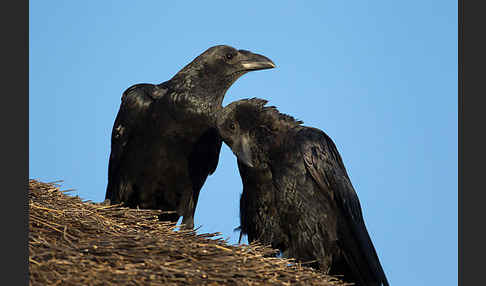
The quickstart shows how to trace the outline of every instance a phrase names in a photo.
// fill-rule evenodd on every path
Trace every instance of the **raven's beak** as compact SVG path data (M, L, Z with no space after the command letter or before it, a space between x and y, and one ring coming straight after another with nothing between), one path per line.
M273 62L273 61L266 57L262 55L250 52L250 51L243 50L239 50L240 58L240 63L243 68L243 70L248 71L253 71L258 70L275 68L276 66Z
M240 161L247 166L251 167L255 167L252 163L252 156L251 149L249 143L248 135L242 135L234 144L232 150L233 148L233 153L235 154L239 161Z

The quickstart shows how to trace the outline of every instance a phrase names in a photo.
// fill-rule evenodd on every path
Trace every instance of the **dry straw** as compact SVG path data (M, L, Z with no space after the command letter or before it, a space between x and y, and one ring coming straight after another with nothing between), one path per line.
M158 222L157 217L160 211L130 209L119 206L109 206L82 201L79 197L73 197L60 190L58 185L29 180L29 267L30 285L346 285L336 279L285 259L271 257L275 250L259 245L244 245L234 246L219 238L219 234L197 234L193 231L179 230L172 224Z

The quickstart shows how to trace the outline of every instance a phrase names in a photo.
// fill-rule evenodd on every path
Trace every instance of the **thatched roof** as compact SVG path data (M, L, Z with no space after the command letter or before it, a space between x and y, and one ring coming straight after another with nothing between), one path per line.
M157 217L158 211L129 209L118 206L109 206L84 202L80 198L68 195L61 191L57 185L29 180L29 267L30 285L344 285L340 281L284 259L268 257L275 250L259 245L247 245L235 246L229 245L216 234L197 234L193 231L179 230L172 224L158 222Z

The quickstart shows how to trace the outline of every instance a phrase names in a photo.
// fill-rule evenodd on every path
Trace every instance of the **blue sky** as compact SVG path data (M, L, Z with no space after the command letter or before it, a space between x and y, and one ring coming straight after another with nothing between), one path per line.
M336 143L361 202L367 227L391 285L457 285L457 1L378 1L247 1L234 4L224 1L138 1L30 1L29 140L29 177L45 181L64 180L63 189L75 188L74 194L93 201L103 201L106 188L111 129L120 103L121 93L132 84L144 82L159 83L167 80L191 60L210 46L224 44L264 54L276 63L277 69L249 73L238 80L226 94L224 105L241 98L260 97L267 99L280 110L326 132ZM200 232L219 232L232 243L237 243L238 234L232 230L239 225L238 211L241 183L234 155L224 145L216 173L208 179L202 190L196 212L195 224L202 226Z

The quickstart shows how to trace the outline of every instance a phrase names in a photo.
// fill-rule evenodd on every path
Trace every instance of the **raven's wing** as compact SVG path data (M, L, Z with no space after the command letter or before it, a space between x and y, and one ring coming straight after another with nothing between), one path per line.
M222 140L218 132L215 128L209 128L199 139L196 143L190 156L189 161L189 170L193 188L193 195L194 209L197 202L200 190L208 176L214 173L217 167L219 159L220 151L222 144Z
M306 127L299 131L297 139L300 146L306 168L323 192L326 192L329 198L333 199L344 216L344 223L338 225L343 228L339 232L341 235L338 241L341 245L346 261L350 266L354 276L362 281L355 281L364 285L389 285L365 225L362 214L360 203L357 195L350 181L340 155L333 141L322 131L318 129Z
M136 130L147 120L149 108L153 101L160 97L165 93L164 89L152 84L137 84L128 88L123 94L121 100L121 104L113 126L111 138L111 150L108 169L108 183L105 198L113 202L118 202L120 198L121 186L120 168L123 158L127 151L127 145L133 137Z

